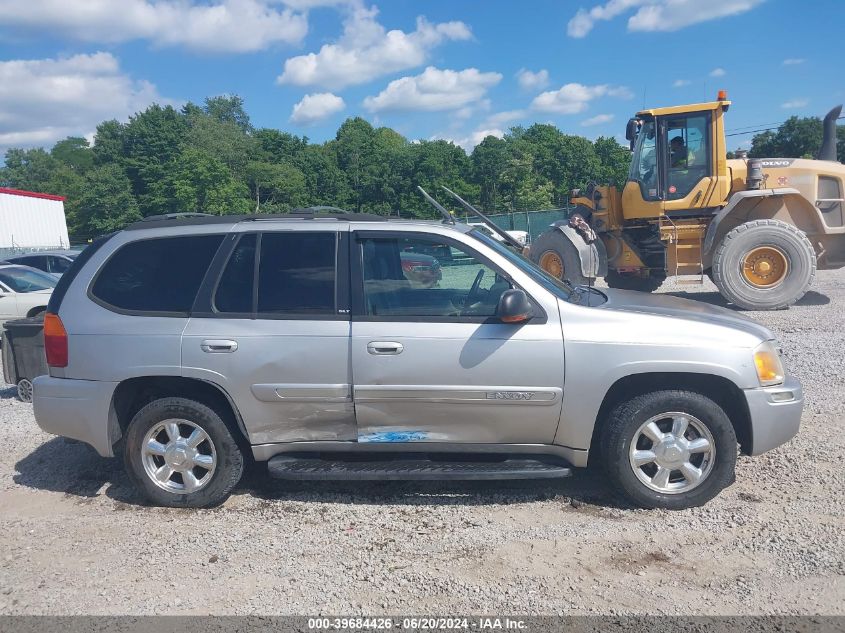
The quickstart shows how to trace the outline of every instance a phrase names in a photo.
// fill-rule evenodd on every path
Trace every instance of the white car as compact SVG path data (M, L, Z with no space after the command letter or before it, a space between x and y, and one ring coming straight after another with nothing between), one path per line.
M528 244L528 232L520 230L508 230L504 232L516 240L520 245L525 246ZM482 223L467 223L471 226L500 242L504 241L502 237L493 231L486 225Z
M47 273L24 265L6 264L0 266L0 327L9 320L34 316L45 311L51 294L57 283L57 278Z

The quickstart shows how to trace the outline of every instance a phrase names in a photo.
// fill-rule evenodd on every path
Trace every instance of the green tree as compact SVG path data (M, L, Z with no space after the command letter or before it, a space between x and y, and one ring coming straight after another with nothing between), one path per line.
M235 125L245 133L249 133L253 129L249 117L244 108L244 102L242 98L236 95L221 95L212 97L206 98L203 110L213 119L222 123L230 123Z
M94 144L92 148L94 163L98 165L113 164L122 164L124 157L124 142L125 130L124 125L116 120L111 120L100 123L97 127L94 137Z
M254 203L254 209L255 213L266 212L286 212L296 207L302 206L306 198L306 184L305 177L299 169L288 163L274 163L262 161L251 161L247 166L247 173L251 197Z
M83 174L93 166L94 160L94 155L87 140L81 137L69 137L56 143L51 150L51 155L60 163L81 174Z
M599 137L593 144L595 152L600 162L600 167L595 179L598 183L608 183L621 188L627 180L631 159L631 150L626 146L621 145L612 137Z
M249 212L248 191L244 184L235 180L226 165L218 159L194 148L186 148L169 166L170 175L167 182L167 189L172 199L173 207L176 212L198 212L218 215Z
M793 116L786 121L775 131L766 131L753 137L751 148L749 152L749 157L770 157L813 158L821 146L823 134L823 128L821 120L815 117L807 117L801 118Z
M480 202L483 210L491 213L501 208L503 204L501 188L501 178L509 163L508 141L492 136L488 136L474 148L472 155L472 179L480 186Z
M7 151L5 157L5 165L0 172L0 179L4 186L31 191L51 193L48 189L52 178L60 163L42 148L30 149L24 149L12 148Z
M90 239L102 234L123 228L127 224L140 219L141 215L136 201L132 193L131 182L119 165L112 164L95 167L86 176L79 200L79 209L72 233L78 238Z
M124 129L124 164L141 212L144 216L170 212L176 205L174 200L167 197L166 190L161 185L169 176L167 169L180 153L188 132L186 117L170 106L162 107L155 103L142 112L132 116Z

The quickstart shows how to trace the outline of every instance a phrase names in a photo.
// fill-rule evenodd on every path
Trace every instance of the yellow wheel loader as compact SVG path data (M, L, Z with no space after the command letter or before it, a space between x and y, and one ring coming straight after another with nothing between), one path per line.
M816 160L796 158L726 159L725 115L731 105L723 91L715 102L642 110L628 122L626 133L633 153L628 179L621 192L616 187L591 184L585 191L573 190L574 211L569 220L556 223L536 239L530 249L530 257L549 273L582 285L603 276L610 287L648 291L656 290L669 274L686 276L680 283L702 283L705 275L711 278L727 301L745 310L781 309L799 300L811 286L816 270L845 267L845 165L836 161L836 122L842 106L833 109L824 119L824 141Z

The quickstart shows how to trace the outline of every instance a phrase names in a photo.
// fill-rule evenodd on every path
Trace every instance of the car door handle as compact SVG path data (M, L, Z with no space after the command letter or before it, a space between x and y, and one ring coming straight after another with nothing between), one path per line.
M201 349L207 353L228 353L235 352L238 348L238 342L231 340L226 340L208 339L201 342Z
M396 342L374 341L367 344L367 350L369 354L376 355L394 355L402 353L404 346L400 343Z

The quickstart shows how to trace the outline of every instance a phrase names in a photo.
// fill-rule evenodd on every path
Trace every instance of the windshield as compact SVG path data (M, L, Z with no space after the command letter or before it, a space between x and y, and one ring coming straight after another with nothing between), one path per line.
M528 274L536 281L560 299L569 300L572 290L563 282L553 277L522 255L482 232L475 229L469 233L474 237L499 253L524 272Z
M654 200L658 199L657 176L657 163L656 144L655 121L648 120L643 122L637 136L629 174L629 180L640 184L641 192L644 200Z
M24 293L54 288L58 281L50 275L34 269L18 266L10 266L0 269L0 281L15 292Z

